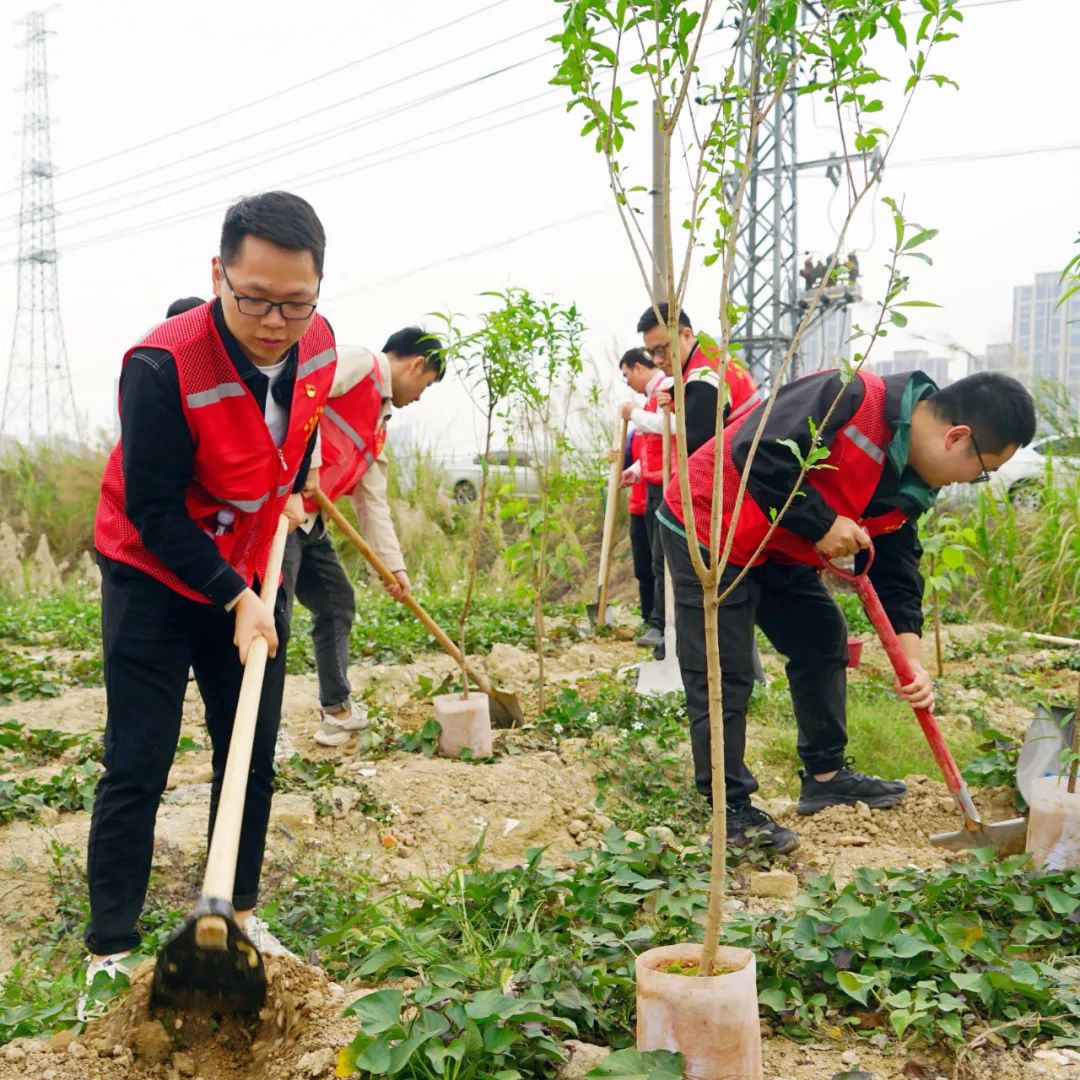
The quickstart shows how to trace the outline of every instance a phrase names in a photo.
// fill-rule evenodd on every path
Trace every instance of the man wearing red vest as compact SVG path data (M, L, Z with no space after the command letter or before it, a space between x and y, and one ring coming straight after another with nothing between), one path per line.
M363 536L397 579L397 585L386 589L399 601L410 586L387 499L387 463L383 450L391 406L400 409L418 400L427 388L443 378L445 367L441 341L413 325L390 335L381 354L357 347L342 347L330 399L320 424L320 437L304 493L309 498L319 486L332 500L351 494ZM369 724L363 709L353 704L348 676L350 633L355 613L355 595L320 516L313 511L289 538L283 569L290 613L293 595L313 613L313 639L322 715L314 740L323 746L340 746Z
M744 762L746 715L753 679L751 654L756 623L787 661L786 669L798 732L797 747L804 769L797 811L803 815L860 801L872 808L890 808L906 796L905 784L860 774L845 757L847 633L843 616L820 579L820 559L855 555L860 570L872 537L877 551L869 573L916 672L915 681L896 690L915 707L933 706L933 685L921 662L922 594L916 521L947 483L984 481L1034 436L1035 414L1030 394L1015 380L998 372L971 375L941 390L921 371L882 378L865 370L847 382L838 371L824 371L795 381L778 390L747 478L747 499L733 522L733 502L765 407L759 406L724 430L722 530L734 530L730 560L720 588L722 592L746 565L753 567L723 602L718 619L723 698L729 843L738 848L757 843L785 853L798 847L798 837L749 802L758 785ZM668 488L659 514L665 552L674 578L679 659L686 694L698 791L711 800L710 743L702 591L687 550L685 515L676 478ZM697 540L707 548L716 442L711 439L690 460L690 481ZM794 488L801 469L790 444L809 454L812 425L817 427L831 467L811 470L761 555L753 555Z
M666 302L647 309L638 320L637 331L642 334L645 351L668 378L666 382L658 379L653 383L644 410L623 405L622 416L630 418L645 437L640 473L647 483L646 521L650 530L654 584L654 601L647 631L637 639L637 644L652 648L657 659L663 659L665 622L664 559L660 533L656 525L656 512L661 504L666 479L663 475L662 409L674 403L670 378L673 369L668 330L668 306ZM720 383L717 357L702 347L695 336L689 316L684 310L678 313L680 355L685 391L687 447L689 455L714 436ZM748 411L761 397L753 378L735 363L728 365L725 373L726 395L724 404L725 422ZM671 469L675 469L676 457L673 437L671 451Z
M638 584L642 622L648 623L651 614L655 596L649 528L646 518L647 500L647 484L640 471L645 437L634 425L629 432L623 452L623 486L630 488L628 499L629 528L634 572ZM662 370L655 367L649 354L642 348L629 349L621 358L619 364L625 383L636 393L648 396L650 385L659 384L663 376Z
M261 952L285 952L254 913L274 779L273 753L283 695L287 631L284 594L271 612L257 594L280 514L295 524L303 520L302 495L320 416L329 397L336 361L333 332L317 312L325 245L323 226L307 201L282 191L242 199L226 212L218 254L211 265L215 298L164 321L125 354L120 383L121 438L106 464L95 524L95 543L102 572L102 633L107 701L103 773L97 787L88 842L87 869L90 903L88 984L101 971L114 975L119 961L141 941L137 926L151 868L156 813L176 749L189 668L193 668L205 706L206 724L213 745L210 820L212 830L246 655L256 635L267 637L271 654L262 689L238 854L233 904L238 922Z

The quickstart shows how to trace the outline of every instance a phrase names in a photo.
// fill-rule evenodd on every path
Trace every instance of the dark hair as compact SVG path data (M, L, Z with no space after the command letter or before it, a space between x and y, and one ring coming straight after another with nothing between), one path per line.
M446 362L443 352L443 345L440 339L417 326L410 326L391 334L381 350L386 353L392 352L402 357L423 356L427 359L423 370L436 372L436 382L441 381L445 373Z
M202 305L207 302L200 298L192 296L175 300L168 306L166 313L166 318L170 318Z
M1014 378L999 372L979 372L960 379L935 393L927 399L936 417L952 425L965 424L973 430L978 447L984 452L997 454L1012 445L1025 446L1034 438L1036 426L1034 403L1028 390Z
M288 250L311 252L318 275L322 276L326 241L323 226L311 205L300 197L284 191L273 191L243 198L227 210L222 227L220 245L220 259L227 267L236 262L244 236L250 235L263 239Z
M662 324L666 326L669 319L669 306L667 302L663 302L657 305L660 317L659 321L656 312L651 305L639 318L636 331L643 334ZM680 326L693 330L690 318L685 311L680 309L678 317L678 322Z
M642 347L628 349L619 360L619 368L629 368L635 366L642 366L653 370L656 366L649 353Z

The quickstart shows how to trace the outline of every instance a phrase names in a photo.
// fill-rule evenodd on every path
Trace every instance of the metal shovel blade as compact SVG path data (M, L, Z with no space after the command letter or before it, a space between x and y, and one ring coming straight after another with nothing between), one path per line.
M599 602L586 605L586 612L591 626L594 627L601 625L601 621L599 617ZM602 624L610 626L613 622L614 616L613 606L608 604L606 610L605 617Z
M157 957L152 984L152 1001L157 1006L193 1012L254 1014L264 1006L266 994L266 973L261 955L233 919L230 907L227 915L215 905L202 902L194 913L168 940Z
M516 694L491 687L488 692L491 723L496 728L517 728L524 724L524 714L519 700Z
M642 696L659 696L681 690L683 686L681 674L677 659L669 652L662 661L645 662L640 665L636 693Z
M933 845L959 851L981 848L990 848L1002 855L1019 854L1025 850L1027 834L1027 820L1022 817L995 823L968 823L973 827L966 827L957 831L931 834L930 841Z

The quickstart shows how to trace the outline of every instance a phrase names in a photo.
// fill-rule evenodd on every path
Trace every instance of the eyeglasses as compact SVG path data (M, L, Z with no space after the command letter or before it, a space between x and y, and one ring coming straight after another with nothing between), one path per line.
M244 315L252 317L265 317L275 308L279 309L284 320L297 321L306 320L312 316L316 309L318 303L307 303L290 301L274 302L263 299L238 295L227 277L224 264L219 262L222 277L236 302L238 311Z
M665 344L657 346L651 349L644 350L655 360L661 359L668 355L670 347L669 343L665 343Z
M989 482L991 478L990 472L986 466L973 433L969 433L970 439L980 466L981 471L970 483L975 484Z

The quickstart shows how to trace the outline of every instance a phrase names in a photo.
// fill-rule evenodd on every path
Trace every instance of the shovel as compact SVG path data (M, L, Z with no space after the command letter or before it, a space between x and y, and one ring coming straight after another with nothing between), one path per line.
M609 476L598 577L598 599L596 604L588 604L586 609L590 622L594 627L606 625L609 617L608 600L611 554L622 470L622 457L625 447L628 425L627 420L622 419L620 435L615 447Z
M640 665L636 693L642 696L658 696L683 689L682 679L676 653L675 614L673 587L670 570L665 559L664 572L665 619L665 655L662 661L645 662ZM663 413L663 453L662 468L665 482L670 481L670 409L665 407Z
M232 899L241 828L258 709L268 654L268 642L260 635L251 642L245 664L214 829L209 850L200 899L189 919L171 936L158 955L153 976L152 999L155 1005L184 1010L230 1013L255 1013L265 1004L266 976L261 954L236 923ZM263 578L260 597L267 606L274 609L288 527L287 518L280 517Z
M460 650L410 593L406 593L402 601L431 633L439 644L458 664L463 666L468 676L489 699L492 724L498 728L518 727L524 723L524 715L516 693L494 689L490 682L463 660ZM334 523L387 584L398 585L397 579L361 536L322 491L316 491L314 498L322 514Z
M931 709L913 708L934 757L943 775L947 787L965 820L963 828L953 832L933 834L929 839L932 844L954 850L961 850L988 847L1003 855L1021 853L1025 848L1027 829L1026 819L1018 818L996 823L983 823L968 789L945 742ZM914 680L914 672L875 590L867 575L875 553L871 545L866 566L860 574L849 573L835 566L822 556L822 562L829 571L852 584L886 652L900 683L904 686Z

